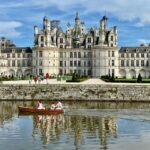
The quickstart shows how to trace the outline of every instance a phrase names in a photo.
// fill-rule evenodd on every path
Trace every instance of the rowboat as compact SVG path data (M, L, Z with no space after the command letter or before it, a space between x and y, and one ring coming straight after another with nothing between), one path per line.
M32 107L26 107L20 106L18 107L19 113L35 114L39 114L40 115L41 114L46 115L53 114L57 114L64 113L64 110L63 109L59 110L55 109L54 110L50 109L39 109Z

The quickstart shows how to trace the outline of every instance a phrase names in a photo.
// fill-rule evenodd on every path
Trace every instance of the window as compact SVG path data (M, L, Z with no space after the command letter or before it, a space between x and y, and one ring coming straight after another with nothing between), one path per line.
M66 61L64 61L64 65L66 68Z
M93 71L89 70L88 69L88 74L90 77L92 73L91 72Z
M31 66L32 64L30 60L27 61L27 66Z
M144 60L141 60L141 66L145 67L144 66Z
M91 38L88 38L88 43L91 43Z
M133 58L134 57L134 53L131 53L131 57Z
M8 60L8 67L12 66L11 65L10 60Z
M33 54L27 54L27 55L29 59L32 55Z
M60 43L63 43L63 38L60 38Z
M42 66L43 64L42 60L39 60L39 66Z
M77 61L74 61L74 67L78 66L77 65Z
M121 67L124 67L124 60L121 60Z
M7 58L10 58L10 54L7 54Z
M126 61L126 66L129 67L129 60Z
M121 53L121 57L124 58L124 53Z
M15 53L13 53L12 56L12 58L15 58Z
M91 52L88 52L88 58L92 57L91 56Z
M139 64L139 60L136 60L136 65L138 68Z
M74 52L74 58L77 58L77 54L78 53Z
M70 67L74 66L73 65L73 62L71 60L70 62Z
M39 57L43 57L43 55L42 51L39 51Z
M12 67L15 67L15 60L12 60Z
M84 67L86 67L86 61L84 61Z
M63 58L63 52L60 52L60 58Z
M81 65L81 61L78 61L78 67L82 66Z
M74 53L70 52L70 58L73 58L73 54Z
M60 45L60 48L63 48L63 45Z
M91 61L88 61L88 67L91 67Z
M59 74L62 75L63 74L63 70L61 69L59 69Z
M20 53L19 54L18 52L17 57L20 58Z
M63 67L63 63L64 62L60 61L60 67Z
M144 53L141 53L141 57L144 58Z
M149 58L149 53L147 53L147 58Z
M88 49L91 49L91 45L88 45Z
M42 35L41 37L41 42L45 41L44 40L44 37Z
M42 75L43 73L42 69L39 69L39 74Z
M112 60L112 66L115 66L115 62L116 61Z
M111 47L113 47L113 44L111 44Z
M131 66L134 67L134 60L131 60Z
M78 58L81 58L81 52L78 52Z
M149 61L147 60L146 65L148 68L149 64Z
M116 52L112 51L112 57L115 57L115 53Z
M139 58L139 53L136 53L136 57Z
M126 53L126 57L128 58L129 57L129 53Z
M41 47L44 47L44 44L41 44Z
M111 35L111 41L115 40L114 39L113 35L112 37Z
M19 68L20 66L21 68L21 63L19 59L17 62Z
M26 56L25 52L24 54L23 52L23 58L27 57Z
M25 60L23 60L22 65L24 68L26 65L26 64Z

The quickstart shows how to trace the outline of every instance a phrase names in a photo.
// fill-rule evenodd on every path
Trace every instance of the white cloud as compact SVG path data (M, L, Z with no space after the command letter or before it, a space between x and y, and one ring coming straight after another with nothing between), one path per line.
M5 2L1 4L0 3L0 8L21 8L25 7L32 8L37 8L35 7L41 8L56 7L60 10L62 10L68 13L76 11L75 8L84 8L81 13L85 13L96 12L104 13L106 10L106 13L110 13L114 16L121 20L131 21L136 20L138 25L145 25L150 24L150 16L149 18L150 10L150 1L148 0L102 0L92 0L94 1L88 0L58 0L60 1L54 0L28 0L20 2L20 0L15 0L12 2Z
M146 45L150 43L150 40L146 39L138 39L137 41L141 44L145 44Z
M22 23L14 21L3 21L5 22L0 21L0 35L3 36L11 38L18 37L22 34L18 31L17 32L17 28L21 27L22 25Z
M74 6L86 8L82 10L82 13L87 12L85 13L94 12L105 12L110 13L114 16L121 20L124 20L131 21L135 20L141 24L150 24L150 19L149 15L150 13L150 9L149 4L150 6L150 1L148 0L108 0L102 1L104 0L92 0L94 1L88 0L59 0L59 2L55 0L32 0L30 4L37 6L46 7L53 6L53 5L64 11L69 12L75 7Z

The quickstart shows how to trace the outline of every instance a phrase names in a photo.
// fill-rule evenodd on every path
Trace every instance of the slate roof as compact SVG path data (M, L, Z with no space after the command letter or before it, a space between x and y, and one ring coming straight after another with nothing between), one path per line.
M150 47L144 47L140 46L142 47L121 47L119 51L121 53L127 53L125 52L132 53L143 53L148 52L149 54L150 50Z
M25 53L32 53L32 49L29 47L8 47L10 48L6 48L2 50L1 49L1 53L12 53L13 50L15 50L15 53L22 53L22 50L25 50Z

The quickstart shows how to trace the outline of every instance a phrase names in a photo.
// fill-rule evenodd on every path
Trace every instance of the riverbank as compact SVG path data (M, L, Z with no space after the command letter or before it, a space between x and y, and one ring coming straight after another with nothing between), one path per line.
M55 100L59 99L64 100L72 100L93 101L115 101L113 102L121 101L125 102L126 101L131 102L135 101L142 102L146 102L144 101L150 102L150 84L132 84L126 83L122 84L118 83L106 83L98 79L89 79L89 80L79 83L65 83L65 81L60 81L56 83L56 82L51 80L51 83L49 80L48 84L44 83L37 84L33 83L29 84L29 82L27 83L20 83L16 82L16 84L6 83L0 84L0 100L40 100L38 99L45 100Z

